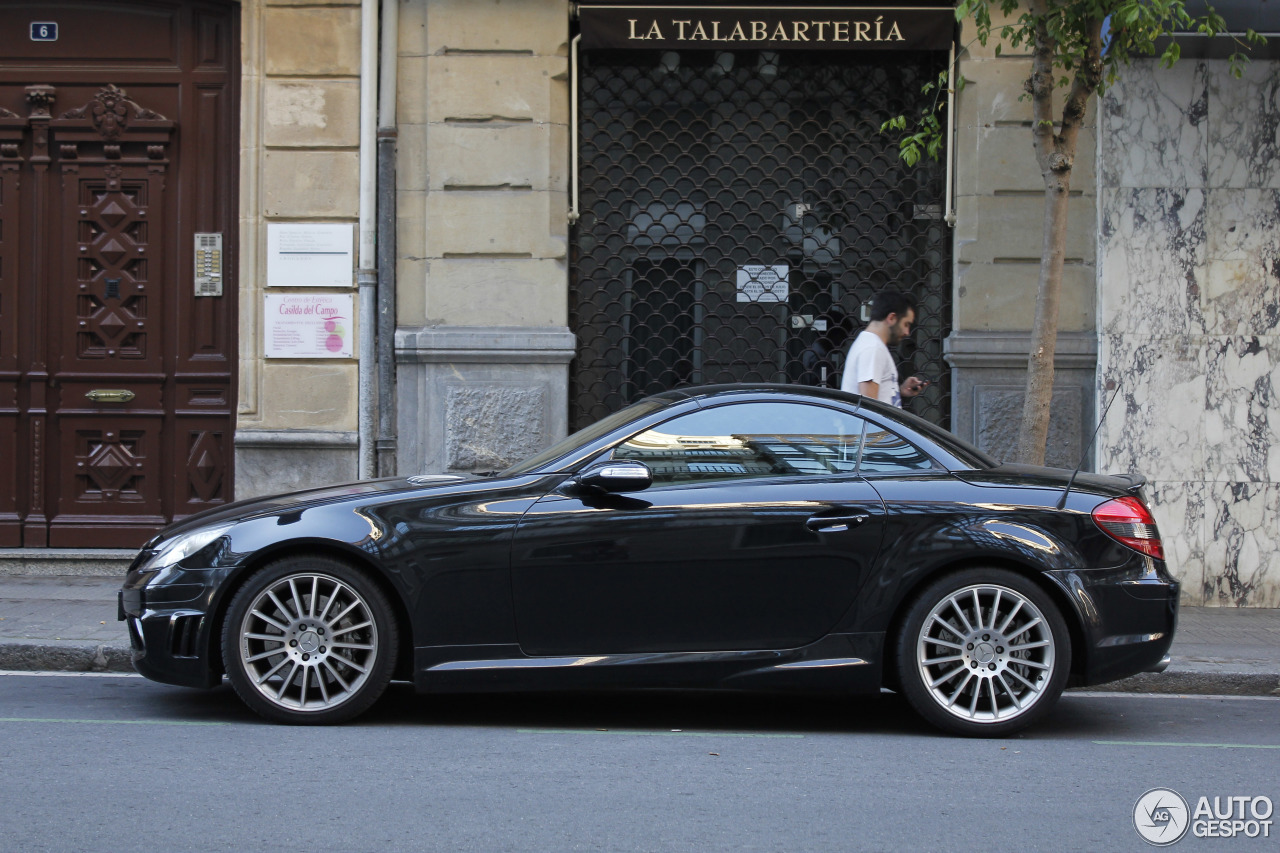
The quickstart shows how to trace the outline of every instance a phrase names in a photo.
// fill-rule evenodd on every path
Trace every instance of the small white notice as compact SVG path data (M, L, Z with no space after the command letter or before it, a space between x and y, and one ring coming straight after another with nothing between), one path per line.
M786 301L789 294L788 265L747 265L737 268L737 302L777 303Z
M353 283L353 263L354 229L351 224L267 223L267 287L351 287Z
M265 357L270 358L351 358L353 354L353 296L349 294L266 294L264 317Z

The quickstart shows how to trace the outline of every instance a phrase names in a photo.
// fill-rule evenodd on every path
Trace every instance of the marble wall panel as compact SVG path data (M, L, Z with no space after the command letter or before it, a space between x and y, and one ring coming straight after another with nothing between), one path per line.
M1209 332L1221 335L1275 335L1280 333L1280 189L1213 189L1208 193L1207 234L1207 267L1202 294Z
M1126 68L1103 102L1099 123L1099 138L1106 141L1107 155L1101 160L1100 179L1103 187L1205 187L1208 176L1208 129L1207 125L1210 71L1206 63L1185 61L1169 69L1157 68L1154 63L1138 63Z
M1228 606L1280 606L1280 301L1280 61L1253 62L1242 80L1232 79L1225 61L1183 62L1168 72L1153 62L1134 64L1105 99L1099 143L1099 384L1115 381L1121 391L1098 440L1101 470L1140 470L1152 480L1148 490L1174 573L1184 580L1184 602Z
M1197 189L1107 188L1100 193L1099 327L1106 334L1140 333L1145 336L1203 334L1207 329L1201 306L1201 279L1206 259L1205 193Z
M1198 601L1203 597L1206 573L1206 561L1205 546L1207 485L1202 482L1150 482L1146 490L1166 551L1166 558L1170 571L1183 585L1183 600Z
M1135 335L1104 335L1099 354L1099 381L1106 386L1113 383L1119 395L1108 411L1098 439L1100 471L1139 472L1154 481L1197 481L1203 478L1205 469L1204 416L1206 403L1205 340L1199 337L1141 338Z
M1202 598L1204 603L1231 606L1280 607L1280 567L1277 563L1277 532L1280 528L1280 486L1273 483L1211 483L1208 488L1206 514L1210 524L1206 538L1206 569Z
M1251 62L1245 69L1242 78L1238 80L1220 72L1211 75L1209 83L1208 138L1209 185L1216 187L1239 188L1249 187L1280 188L1280 62Z
M1280 390L1280 338L1234 338L1214 337L1206 340L1206 405L1204 430L1206 475L1226 481L1253 482L1280 482L1280 410L1276 392Z

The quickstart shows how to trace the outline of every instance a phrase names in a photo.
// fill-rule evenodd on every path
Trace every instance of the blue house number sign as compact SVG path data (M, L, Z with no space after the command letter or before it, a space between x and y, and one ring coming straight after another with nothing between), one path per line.
M46 41L50 42L57 41L58 37L58 24L55 22L32 22L30 25L30 37L32 41Z

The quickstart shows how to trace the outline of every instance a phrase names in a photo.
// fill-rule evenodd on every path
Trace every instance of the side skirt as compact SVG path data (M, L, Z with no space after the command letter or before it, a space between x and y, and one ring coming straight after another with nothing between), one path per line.
M805 647L783 650L751 650L530 656L523 653L518 645L416 647L414 684L421 692L454 692L574 689L614 689L631 687L714 688L752 690L778 689L851 692L877 692L881 685L881 657L884 635L880 633L830 635Z

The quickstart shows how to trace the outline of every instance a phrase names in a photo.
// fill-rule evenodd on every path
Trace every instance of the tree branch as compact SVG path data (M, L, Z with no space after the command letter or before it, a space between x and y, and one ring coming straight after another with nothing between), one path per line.
M1039 165L1047 180L1051 167L1051 160L1056 149L1052 103L1054 86L1054 61L1057 45L1049 31L1047 16L1049 11L1047 0L1033 0L1028 4L1035 19L1031 74L1024 87L1031 97L1033 110L1033 144Z
M1085 51L1077 68L1064 106L1060 133L1056 141L1056 162L1050 166L1055 172L1068 174L1073 165L1079 132L1084 122L1090 100L1101 86L1103 74L1101 30L1102 20L1096 19L1088 22L1084 35Z

